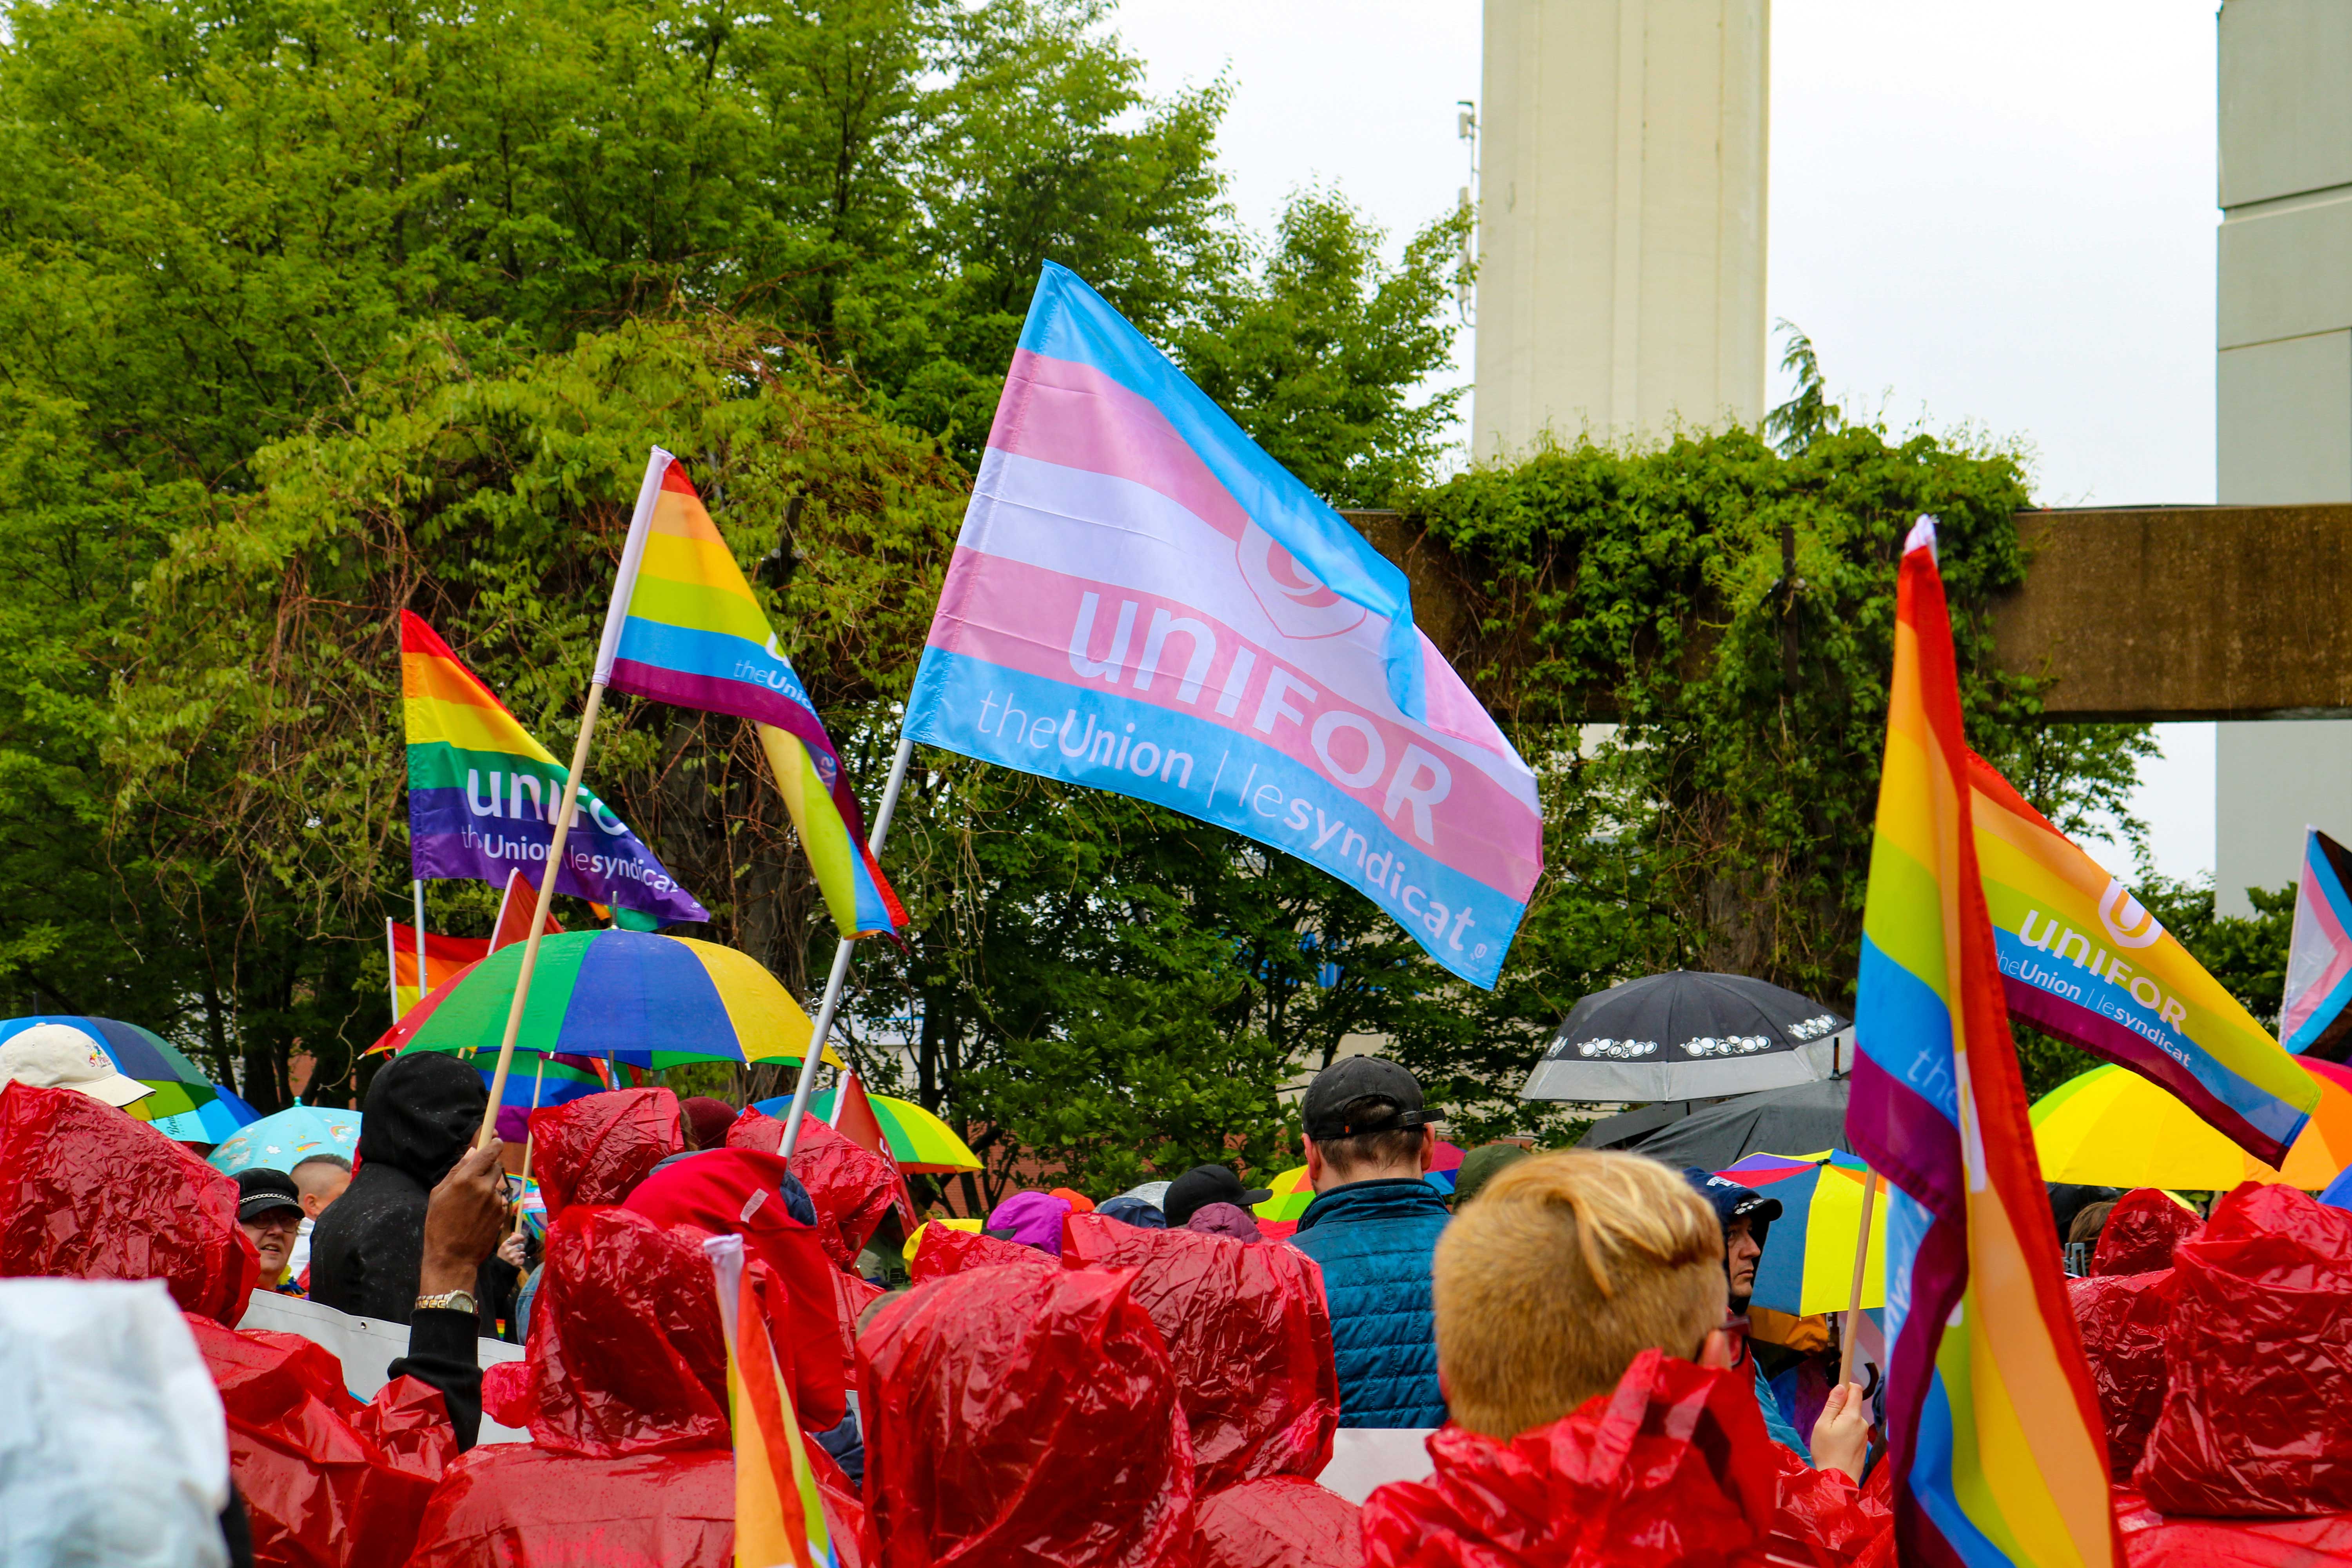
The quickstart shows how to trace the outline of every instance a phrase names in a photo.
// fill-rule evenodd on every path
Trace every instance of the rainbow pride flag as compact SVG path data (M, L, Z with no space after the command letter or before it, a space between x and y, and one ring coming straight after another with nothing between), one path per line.
M843 938L896 933L907 923L903 909L866 844L862 815L831 741L728 546L676 458L656 447L651 455L625 544L593 677L610 688L684 707L737 716L753 722L838 931Z
M2010 1012L2155 1082L2264 1164L2279 1166L2318 1103L2319 1086L2223 986L2112 876L2037 812L1990 765L1971 752L1968 758L1974 838Z
M712 1266L728 1347L730 1416L735 1444L737 1568L839 1568L820 1493L798 1426L788 1385L782 1377L745 1264L740 1236L707 1238L703 1246Z
M569 771L533 738L420 616L402 612L402 658L414 876L418 879L479 879L503 889L517 869L536 885L543 869ZM665 922L706 921L710 915L599 798L583 786L556 891L648 914Z
M2064 1287L2058 1239L2038 1164L1978 857L1954 654L1932 520L1921 518L1902 554L1886 747L1870 870L1855 1018L1858 1052L1847 1119L1849 1146L1890 1182L1886 1247L1887 1418L1899 1558L1904 1563L2116 1568L2125 1558L2110 1512L2104 1426Z

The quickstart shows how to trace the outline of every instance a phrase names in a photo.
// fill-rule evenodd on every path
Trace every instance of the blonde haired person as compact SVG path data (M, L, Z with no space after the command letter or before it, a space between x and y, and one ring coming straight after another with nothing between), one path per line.
M1428 1481L1381 1488L1364 1506L1368 1565L1483 1563L1507 1540L1519 1544L1491 1561L1534 1563L1576 1560L1642 1507L1668 1510L1702 1528L1757 1529L1754 1478L1775 1475L1779 1507L1801 1492L1807 1517L1842 1510L1845 1535L1878 1534L1884 1514L1862 1509L1857 1492L1867 1441L1865 1405L1857 1384L1833 1390L1812 1436L1825 1472L1818 1475L1766 1436L1748 1373L1725 1326L1728 1293L1723 1233L1713 1209L1673 1169L1635 1154L1564 1152L1530 1157L1498 1173L1448 1227L1434 1251L1433 1301L1438 1363L1454 1424L1429 1442L1438 1473ZM1673 1487L1664 1500L1643 1491L1659 1461L1626 1451L1628 1420L1641 1439L1680 1430ZM1689 1437L1700 1405L1716 1420L1732 1455ZM1575 1518L1580 1498L1592 1517Z

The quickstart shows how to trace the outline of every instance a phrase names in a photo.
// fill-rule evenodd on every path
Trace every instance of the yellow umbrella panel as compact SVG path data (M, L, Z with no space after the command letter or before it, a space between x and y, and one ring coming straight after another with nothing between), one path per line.
M2226 1191L2244 1181L2280 1182L2313 1192L2323 1188L2352 1161L2352 1072L2334 1064L2301 1060L2300 1065L2320 1082L2320 1103L2280 1169L2255 1161L2162 1088L2116 1066L2103 1066L2069 1080L2038 1101L2030 1112L2044 1180L2112 1186Z

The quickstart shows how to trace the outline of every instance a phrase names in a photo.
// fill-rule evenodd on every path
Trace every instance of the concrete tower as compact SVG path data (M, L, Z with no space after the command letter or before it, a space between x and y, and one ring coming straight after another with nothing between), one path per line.
M2352 502L2352 6L2342 0L2227 0L2219 16L2220 163L2217 342L2217 500L2223 503ZM2221 912L2248 914L2247 886L2277 887L2296 878L2306 822L2352 842L2352 722L2337 718L2298 722L2225 722L2218 726L2216 885Z
M1769 0L1486 0L1473 447L1478 460L1524 450L1548 427L1562 439L1655 436L1672 426L1756 422L1764 411Z

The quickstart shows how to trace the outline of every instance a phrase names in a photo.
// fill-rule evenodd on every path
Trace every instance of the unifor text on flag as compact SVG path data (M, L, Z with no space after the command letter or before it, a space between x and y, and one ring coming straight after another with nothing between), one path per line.
M1541 866L1541 823L1533 775L1478 702L1416 626L1404 574L1265 453L1092 289L1066 268L1046 265L1016 352L908 708L910 738L992 763L1133 796L1224 826L1318 867L1370 897L1448 969L1480 985L1493 985Z

